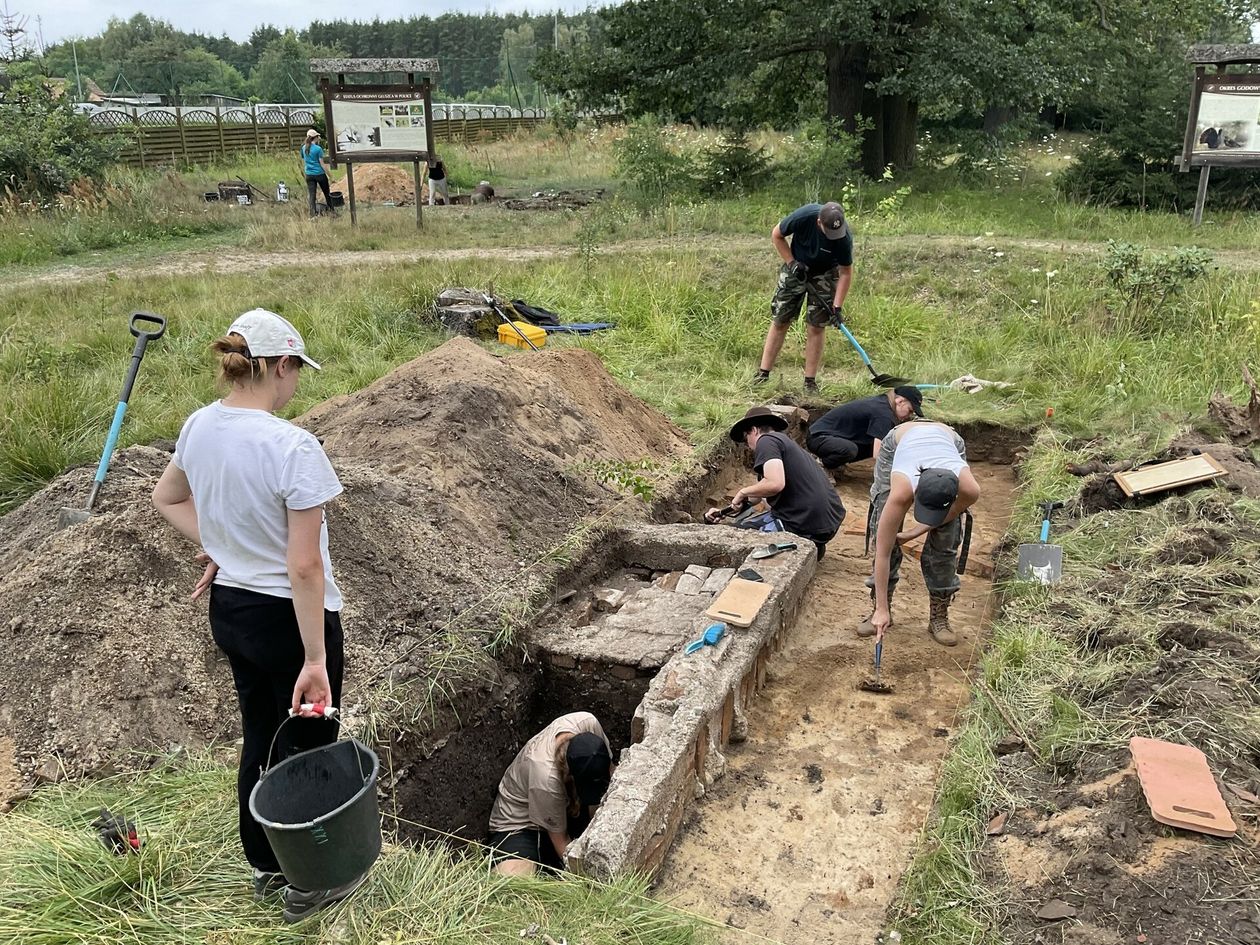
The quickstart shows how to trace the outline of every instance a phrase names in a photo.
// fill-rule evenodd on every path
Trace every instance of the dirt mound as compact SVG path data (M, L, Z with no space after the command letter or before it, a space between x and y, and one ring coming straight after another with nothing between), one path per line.
M392 203L397 206L414 206L415 198L414 173L410 166L374 163L360 163L354 173L355 195L356 203L375 204ZM330 181L332 189L339 189L349 200L349 189L347 178L344 174L340 179ZM427 184L421 183L421 200L428 200Z
M428 655L447 646L450 620L496 589L504 590L459 627L498 629L498 611L539 584L540 577L517 578L521 568L557 545L580 520L621 500L621 495L598 481L589 461L665 464L690 452L684 435L665 418L620 388L592 354L575 349L499 359L466 339L457 339L401 367L364 390L323 404L298 421L321 437L347 490L328 510L333 562L347 602L347 701L358 701L406 653L401 675L425 675ZM25 777L50 762L74 773L109 766L126 752L198 744L236 734L236 712L230 672L211 642L203 603L186 600L197 575L191 548L153 510L148 497L169 456L163 449L137 447L118 453L94 518L85 524L58 532L57 509L82 502L94 470L87 466L67 472L0 522L0 734L12 736L17 765Z

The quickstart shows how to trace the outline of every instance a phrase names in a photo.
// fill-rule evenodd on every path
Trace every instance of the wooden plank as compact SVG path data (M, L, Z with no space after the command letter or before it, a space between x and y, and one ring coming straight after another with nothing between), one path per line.
M1132 471L1114 473L1114 478L1128 497L1146 495L1214 479L1229 473L1209 454L1203 454L1148 466Z

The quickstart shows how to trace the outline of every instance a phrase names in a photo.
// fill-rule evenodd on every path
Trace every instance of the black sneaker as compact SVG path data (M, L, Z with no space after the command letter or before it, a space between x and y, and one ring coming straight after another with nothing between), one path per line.
M270 872L254 869L253 874L253 881L254 897L256 901L261 901L274 894L279 892L289 885L283 873L277 872Z
M770 372L768 371L759 369L752 382L754 386L759 386L767 383L770 379Z
M366 874L342 886L329 889L309 891L301 890L291 886L285 889L283 919L288 923L296 923L314 914L327 907L342 901L355 891L366 880Z
M804 382L804 389L806 393L819 393L819 387L815 378L811 377L805 377Z

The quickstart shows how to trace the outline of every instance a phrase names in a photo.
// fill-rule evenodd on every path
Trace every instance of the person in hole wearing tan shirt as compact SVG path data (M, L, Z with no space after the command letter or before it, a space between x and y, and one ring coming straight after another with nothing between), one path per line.
M504 875L532 875L539 866L563 870L566 851L576 834L570 832L570 823L588 822L607 789L613 768L610 746L598 720L589 712L576 712L559 717L526 743L503 775L489 821L489 841L496 870Z

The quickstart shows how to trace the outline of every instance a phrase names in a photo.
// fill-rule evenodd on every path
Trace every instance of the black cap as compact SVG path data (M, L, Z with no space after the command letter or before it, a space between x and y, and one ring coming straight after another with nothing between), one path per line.
M911 404L915 414L920 417L923 417L922 406L922 393L916 386L901 386L893 388L893 393L904 398Z
M609 785L611 766L611 757L607 746L602 738L592 733L581 733L576 735L567 743L566 756L570 774L573 778L579 799L583 805L595 805L600 803Z
M759 421L770 425L777 431L782 431L786 429L788 424L785 418L768 407L764 406L757 406L749 409L743 417L733 425L729 433L730 439L738 443L742 443L747 429Z
M957 496L959 489L959 478L954 472L939 468L929 468L921 471L919 481L915 491L915 500L914 517L918 523L931 527L939 526L945 519Z
M828 239L833 240L841 239L848 233L848 229L843 208L839 203L833 201L822 205L819 212L818 219L824 234Z

